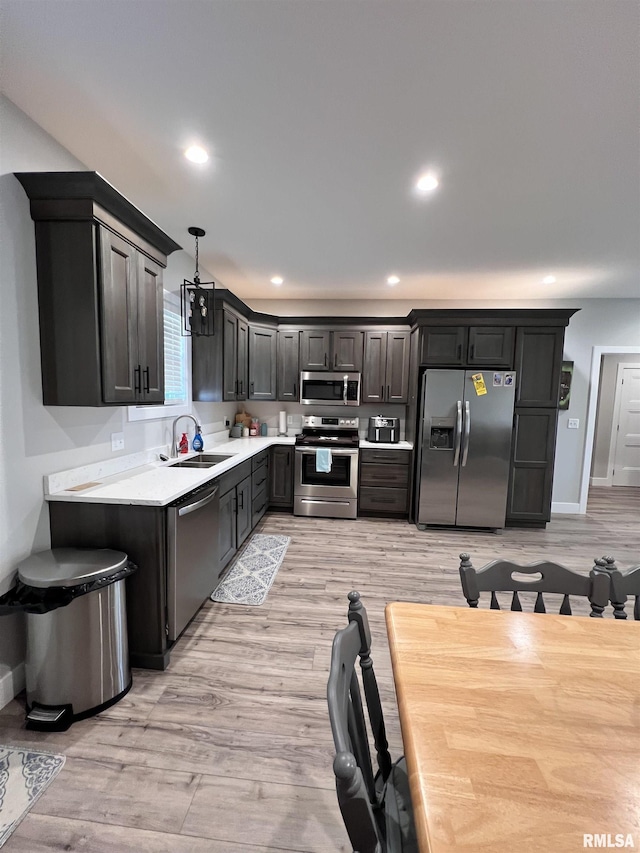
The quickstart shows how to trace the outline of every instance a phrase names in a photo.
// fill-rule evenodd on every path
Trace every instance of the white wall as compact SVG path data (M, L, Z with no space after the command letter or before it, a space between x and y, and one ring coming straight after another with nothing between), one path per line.
M12 585L16 565L33 552L50 547L48 507L43 499L43 475L169 443L171 419L129 423L125 408L46 407L42 405L34 229L25 192L12 173L16 171L74 170L92 168L78 161L7 99L0 96L0 341L0 539L0 595ZM0 619L0 707L21 687L24 646L22 617L4 617ZM166 286L173 290L193 274L194 262L185 251L172 254L165 275ZM220 427L223 416L234 412L234 404L206 404L198 407L197 414L208 432ZM125 450L115 455L111 450L110 435L114 432L125 432Z

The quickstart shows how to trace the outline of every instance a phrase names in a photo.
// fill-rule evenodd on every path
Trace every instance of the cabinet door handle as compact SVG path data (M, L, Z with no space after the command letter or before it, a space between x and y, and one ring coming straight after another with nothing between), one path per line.
M141 365L138 365L134 370L134 393L141 393Z
M239 507L240 509L244 509L244 493L243 491L238 494L240 501Z
M148 365L143 372L145 378L144 389L145 393L150 393L150 369Z
M474 344L471 344L470 349L470 357L472 360L474 356L475 346Z
M461 359L462 351L462 345L460 344L458 344L457 349L457 360L459 360Z
M391 396L390 391L390 385L388 385L387 388L387 401L390 400Z
M294 382L293 387L293 397L295 398L297 395L297 384L298 383Z
M236 379L235 382L235 392L236 396L239 396L240 390L239 391L239 386L240 384L238 379Z
M337 369L338 359L337 353L334 357L334 369Z
M253 396L255 383L251 381L250 385L250 392Z
M325 369L328 365L328 358L327 353L325 353L324 358L324 363Z
M381 386L381 390L380 401L383 401L384 399L384 386Z

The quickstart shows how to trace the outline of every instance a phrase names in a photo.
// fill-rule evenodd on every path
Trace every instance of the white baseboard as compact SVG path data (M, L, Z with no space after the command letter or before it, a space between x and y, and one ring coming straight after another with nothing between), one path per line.
M552 502L551 511L552 513L571 514L580 514L580 503L558 502Z
M24 663L21 663L0 677L0 709L4 707L19 693L25 688L25 672Z
M590 477L590 486L612 487L612 477Z

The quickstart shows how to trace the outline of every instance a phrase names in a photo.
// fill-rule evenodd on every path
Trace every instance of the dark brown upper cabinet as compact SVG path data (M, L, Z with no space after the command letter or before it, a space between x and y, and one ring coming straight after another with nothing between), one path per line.
M129 243L106 229L98 227L102 275L99 290L101 298L101 326L110 333L101 337L102 395L105 404L160 403L164 402L164 356L162 268L150 259L146 258Z
M269 328L263 328L251 325L249 329L249 400L277 400L276 383L277 330Z
M331 349L331 332L327 330L306 330L301 332L300 337L300 371L322 371L330 369Z
M214 335L210 337L194 335L191 340L192 346L192 395L194 400L203 402L242 401L247 399L249 390L248 369L249 325L245 320L226 308L216 308L214 315Z
M513 363L514 341L514 328L510 326L462 326L454 327L438 326L428 327L422 329L421 364L432 366L470 366L504 368L511 368Z
M296 331L278 331L277 340L277 400L295 402L299 400L299 376L300 372L299 361L299 341L300 333Z
M410 335L408 331L391 332L383 331L367 331L365 335L364 362L362 385L362 403L384 402L406 404L408 399L409 353Z
M463 366L466 362L468 333L467 327L457 326L448 327L444 326L429 327L425 326L422 330L421 364L430 365Z
M558 404L561 369L563 355L564 327L536 327L532 326L519 328L516 337L515 369L517 374L516 406L557 408Z
M514 328L509 326L497 327L481 326L471 326L469 330L467 356L467 364L471 366L482 366L511 368L513 363L514 343Z
M340 371L355 372L361 372L363 365L363 349L364 333L361 331L345 331L332 331L332 354L331 369Z
M237 383L236 400L246 400L248 396L249 380L248 382L249 368L249 325L242 318L238 318L237 329Z
M342 370L350 372L361 372L363 363L363 345L364 335L363 331L341 330L305 330L300 333L300 371L307 371Z
M164 354L162 274L168 253L181 248L95 172L17 173L30 201L30 212L35 224L43 395L43 404L91 406L157 404L164 401Z

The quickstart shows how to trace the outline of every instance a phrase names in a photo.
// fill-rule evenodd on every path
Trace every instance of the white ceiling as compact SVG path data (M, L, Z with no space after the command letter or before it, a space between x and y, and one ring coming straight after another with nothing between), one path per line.
M5 94L81 160L107 178L184 247L193 250L186 228L196 224L208 230L200 248L201 263L242 298L419 299L467 299L640 296L640 5L634 0L417 0L201 0L2 0L2 72ZM416 199L411 185L425 167L439 172L442 186L428 198ZM193 141L206 145L213 157L206 166L189 165L180 152ZM392 289L384 282L394 272L402 282ZM286 279L279 289L268 282L275 273ZM540 283L548 272L557 276L554 286Z

